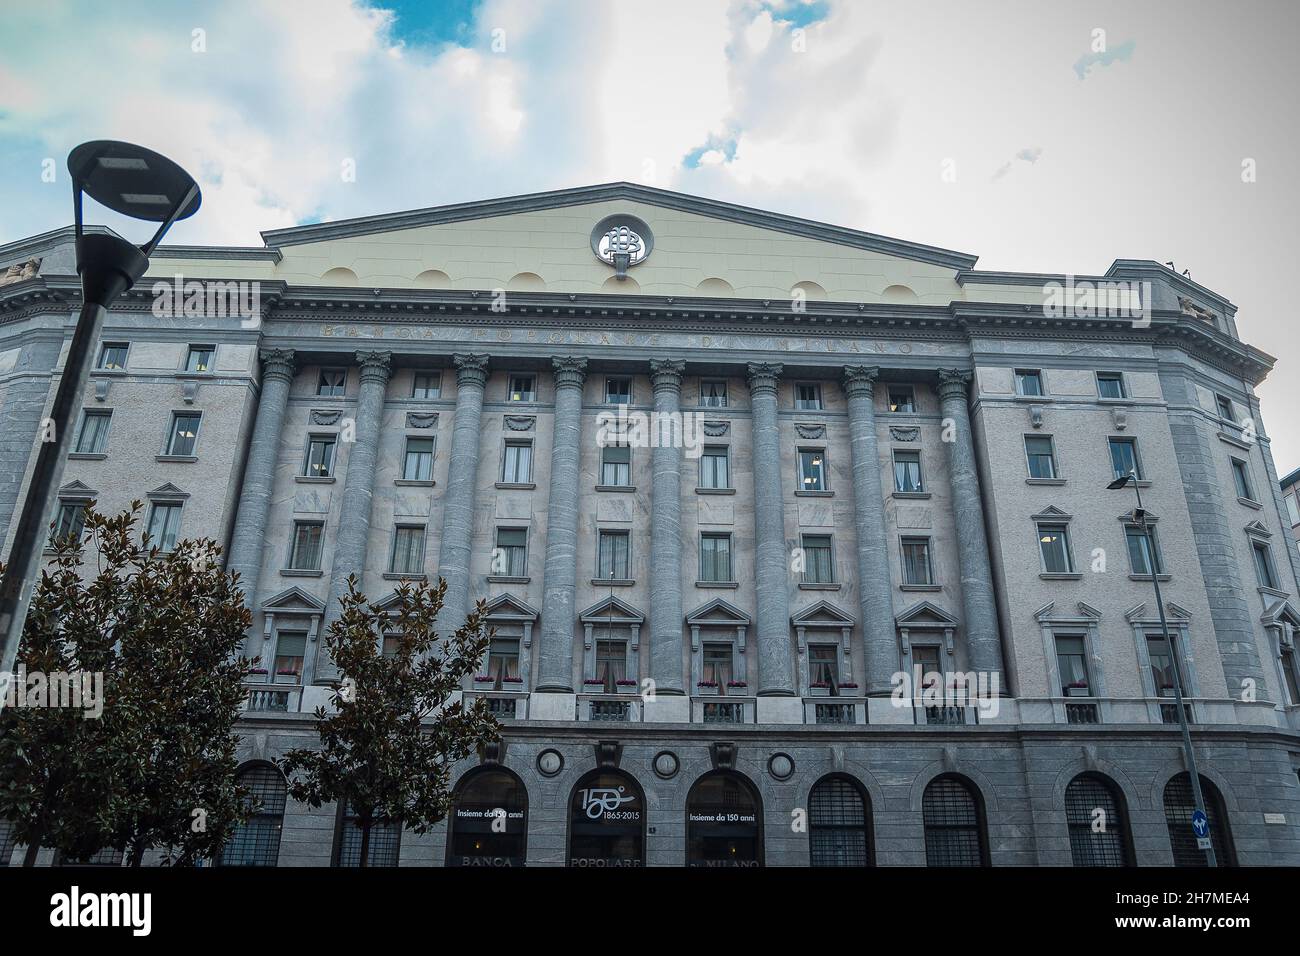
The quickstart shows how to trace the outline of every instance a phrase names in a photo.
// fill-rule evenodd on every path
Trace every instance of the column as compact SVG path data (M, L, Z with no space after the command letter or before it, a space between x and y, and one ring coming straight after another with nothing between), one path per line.
M386 388L390 373L391 353L386 351L358 351L355 356L360 368L360 385L355 418L355 438L350 447L342 497L338 530L335 536L328 599L318 648L314 683L319 684L336 682L340 676L329 656L325 638L330 625L340 617L340 601L347 593L347 579L353 573L362 578L365 569L371 522L371 505Z
M20 493L30 465L34 464L36 440L50 396L53 370L58 361L62 345L61 338L49 338L32 342L23 348L17 366L9 373L7 386L4 390L0 423L0 546L6 541L11 533ZM32 489L44 495L46 489ZM75 418L70 427L76 427Z
M972 373L954 369L940 369L938 388L945 430L952 428L952 440L943 442L947 447L963 601L965 637L972 669L997 674L1004 695L1009 693L1002 676L1003 664L1001 643L982 501L975 459L967 392Z
M555 405L547 519L539 666L537 692L573 694L572 680L577 565L576 560L582 392L585 379L586 358L554 357Z
M784 513L781 477L788 464L782 462L777 421L777 385L783 366L775 363L750 363L747 368L752 410L752 451L754 494L756 600L756 628L759 659L759 696L795 697L792 654L791 650L788 594L790 574L784 531Z
M227 562L227 570L239 572L247 607L256 610L268 519L289 394L295 371L294 351L289 349L267 349L260 352L262 365L261 388L253 431L247 455L237 512Z
M879 371L878 367L853 366L844 368L843 386L847 401L850 436L859 593L866 674L866 695L887 697L892 691L892 677L900 668L893 609L893 592L888 554L888 539L875 418L874 387Z
M658 441L652 455L650 602L651 674L657 695L683 696L682 632L683 620L681 581L683 549L681 529L681 499L682 441ZM679 427L681 378L685 367L683 361L658 360L650 362L654 399L654 410L659 422L668 422L674 438L683 436L683 429ZM666 434L662 426L658 434Z
M446 486L442 501L442 516L438 576L447 583L438 629L440 635L450 634L463 625L469 609L470 560L480 447L482 408L488 372L488 356L480 354L464 353L452 356L456 371L457 390Z

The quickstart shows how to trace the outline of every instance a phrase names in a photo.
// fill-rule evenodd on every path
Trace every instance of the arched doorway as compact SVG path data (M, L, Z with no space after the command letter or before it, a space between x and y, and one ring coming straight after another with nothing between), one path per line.
M1084 773L1075 777L1066 788L1065 797L1066 817L1073 865L1077 867L1121 867L1133 865L1130 833L1122 794L1109 778L1093 773Z
M1171 778L1165 787L1163 797L1165 814L1175 867L1207 867L1206 853L1198 848L1191 821L1195 808L1190 775L1184 771ZM1219 866L1236 866L1235 858L1223 800L1217 788L1209 779L1202 775L1200 781L1213 849Z
M923 820L926 850L926 865L930 867L977 867L989 865L988 845L982 804L976 788L966 778L953 774L938 776L928 784L923 795Z
M501 767L485 767L468 772L456 787L448 822L447 866L525 866L526 858L528 797L524 784L513 772Z
M857 781L844 774L832 774L821 779L812 788L809 799L808 827L810 846L810 865L816 867L852 867L869 866L872 862L870 800Z
M759 794L751 782L739 773L727 770L715 770L701 776L692 787L688 795L686 808L687 824L686 862L689 867L759 867L763 865L762 810Z
M643 789L631 775L613 768L599 768L584 775L574 787L570 800L568 865L578 867L631 867L644 866L646 811Z

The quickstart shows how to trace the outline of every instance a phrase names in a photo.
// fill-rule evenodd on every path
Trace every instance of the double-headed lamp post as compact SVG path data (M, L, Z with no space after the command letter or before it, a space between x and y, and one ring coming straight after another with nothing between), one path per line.
M1107 487L1111 490L1121 489L1131 483L1137 495L1137 506L1133 513L1133 519L1140 531L1147 551L1146 557L1155 593L1155 598L1164 640L1170 651L1173 663L1175 702L1192 789L1195 808L1204 812L1205 805L1189 726L1186 717L1182 684L1182 660L1179 645L1171 636L1162 600L1159 579L1161 569L1157 561L1155 543L1151 535L1147 512L1142 505L1139 481L1135 470L1131 470L1126 474L1112 481ZM1211 840L1205 851L1208 865L1217 868L1217 861Z
M195 214L201 202L199 186L180 166L152 150L132 144L112 141L92 141L74 148L67 161L74 193L76 267L82 283L82 304L48 418L42 425L42 439L16 525L0 591L0 671L12 671L31 595L40 573L42 553L63 470L73 413L84 391L95 343L99 338L106 310L145 273L151 254L173 223ZM85 233L83 226L83 193L108 209L127 217L160 224L152 238L140 247L112 233Z

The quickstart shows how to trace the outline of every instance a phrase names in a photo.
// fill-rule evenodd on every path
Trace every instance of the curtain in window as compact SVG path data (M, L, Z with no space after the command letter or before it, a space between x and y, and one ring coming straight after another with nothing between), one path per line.
M396 531L394 548L393 573L417 574L423 571L424 527L398 527Z
M612 579L623 580L629 578L629 536L625 534L601 533L599 540L599 575L604 580Z

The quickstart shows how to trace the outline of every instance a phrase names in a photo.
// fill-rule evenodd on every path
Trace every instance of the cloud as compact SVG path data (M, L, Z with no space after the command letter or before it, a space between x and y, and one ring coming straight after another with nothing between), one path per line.
M1128 62L1137 44L1134 40L1128 40L1116 46L1100 52L1090 52L1080 57L1074 65L1074 70L1080 80L1085 80L1095 65L1104 67L1116 62Z
M1027 147L1019 150L1015 153L1012 159L1004 163L993 173L991 180L995 182L1000 180L1009 173L1015 161L1025 162L1031 165L1037 162L1043 151L1042 147Z

